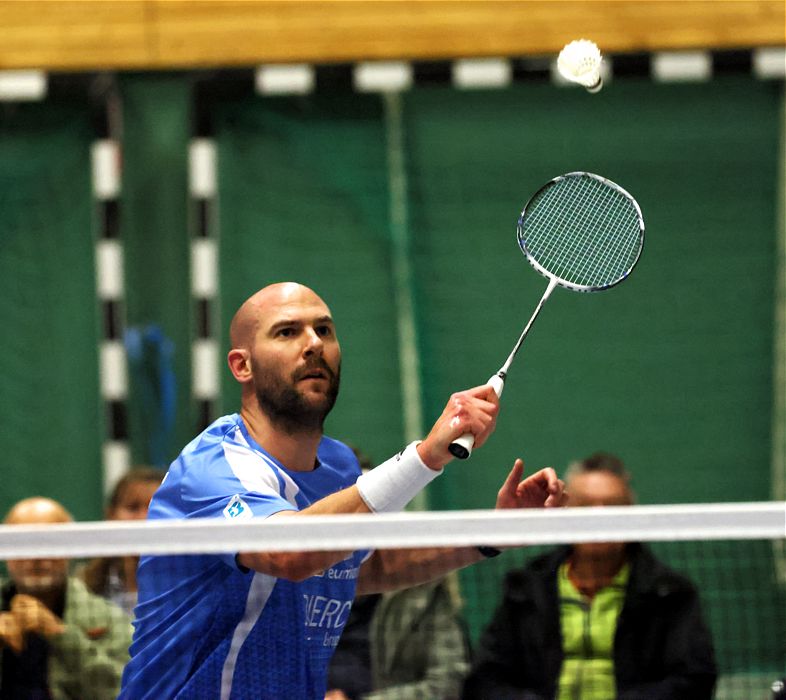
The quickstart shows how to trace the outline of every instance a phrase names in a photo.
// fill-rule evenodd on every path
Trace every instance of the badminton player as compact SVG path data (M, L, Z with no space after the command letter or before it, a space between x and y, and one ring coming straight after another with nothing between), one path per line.
M453 459L447 447L460 435L471 431L479 448L494 430L499 403L493 389L483 386L453 394L424 441L409 445L401 453L362 476L352 449L322 434L323 423L339 393L341 351L329 308L313 290L291 282L265 287L243 303L231 322L228 365L241 387L241 412L218 419L183 449L151 503L148 519L301 517L311 514L388 512L400 510ZM142 557L138 573L139 599L130 661L124 673L121 699L166 698L295 698L324 699L327 667L357 592L369 593L417 584L495 554L490 548L300 553L266 552L262 541L258 551L222 555ZM522 481L523 463L517 459L497 498L498 508L560 506L567 496L553 469L544 469Z

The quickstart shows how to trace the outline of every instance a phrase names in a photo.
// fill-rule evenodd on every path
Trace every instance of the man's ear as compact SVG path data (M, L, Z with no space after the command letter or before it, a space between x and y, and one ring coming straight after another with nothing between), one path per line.
M252 372L251 368L250 355L246 349L234 348L229 351L227 357L228 365L235 379L241 383L246 383L252 379Z

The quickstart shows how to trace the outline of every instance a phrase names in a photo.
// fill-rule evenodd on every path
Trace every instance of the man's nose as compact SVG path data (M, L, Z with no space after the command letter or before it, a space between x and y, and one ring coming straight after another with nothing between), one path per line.
M304 351L306 355L317 354L321 354L323 349L323 341L322 336L319 335L315 329L309 328L306 332L306 346Z

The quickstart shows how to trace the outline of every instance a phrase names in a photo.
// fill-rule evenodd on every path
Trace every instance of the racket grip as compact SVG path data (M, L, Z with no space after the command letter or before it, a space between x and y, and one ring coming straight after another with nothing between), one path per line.
M455 457L462 460L466 459L471 455L475 440L473 433L465 433L451 443L448 448L450 453ZM504 376L501 371L491 377L486 384L493 388L498 397L500 397L504 387Z

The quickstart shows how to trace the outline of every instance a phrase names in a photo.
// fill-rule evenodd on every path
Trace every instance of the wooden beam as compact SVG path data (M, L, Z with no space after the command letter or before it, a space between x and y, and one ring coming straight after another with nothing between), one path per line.
M156 69L251 65L281 62L331 62L408 59L419 60L490 56L518 56L554 53L572 38L593 38L607 52L774 46L786 45L784 0L267 0L0 0L0 69L39 68L49 70Z

